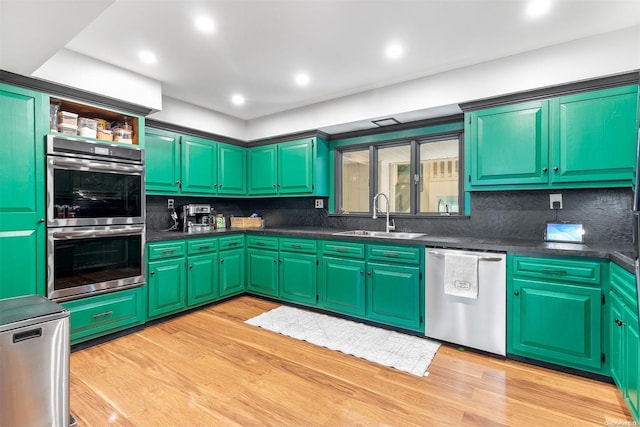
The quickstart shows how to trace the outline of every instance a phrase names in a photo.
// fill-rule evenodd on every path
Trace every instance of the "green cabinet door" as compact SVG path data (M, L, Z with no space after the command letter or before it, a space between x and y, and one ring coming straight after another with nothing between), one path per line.
M247 188L246 181L246 148L223 144L219 144L218 149L219 164L218 165L218 194L231 195L246 195Z
M277 144L255 147L248 150L248 195L272 195L277 194L278 175L277 172L278 168L277 157Z
M218 288L218 253L209 253L207 254L189 256L187 260L188 267L187 278L187 306L193 306L210 302L217 298L219 293Z
M615 292L609 292L610 306L609 325L610 352L611 356L610 361L611 375L615 383L620 389L624 389L623 379L624 351L624 343L623 330L621 326L624 313L624 307L622 302Z
M280 252L280 258L281 262L280 269L280 297L286 300L311 305L315 305L317 301L317 258L315 254L307 254Z
M640 337L637 311L628 306L625 307L624 325L625 331L624 376L626 392L626 399L633 415L636 420L640 421Z
M185 261L184 257L148 262L148 318L157 317L181 310L186 307L186 282Z
M278 190L279 194L312 194L314 190L314 152L315 142L314 138L305 139L278 144Z
M339 312L360 317L365 316L365 261L334 258L332 257L326 257L322 260L321 299L321 305L325 308Z
M145 160L146 182L145 188L149 194L171 194L180 192L181 176L181 159L180 136L174 133L155 129L147 129L145 133Z
M243 292L245 289L245 251L243 247L242 249L223 250L219 254L219 277L220 295L221 297Z
M0 169L0 298L4 298L32 294L45 295L46 272L45 245L45 153L44 142L48 127L48 97L36 92L14 87L0 83L0 158L2 162Z
M278 251L269 251L254 249L247 249L247 289L252 292L276 297L279 296L278 287Z
M217 168L218 144L212 141L200 138L185 136L181 136L182 157L181 161L182 193L216 194L218 182L218 172Z
M554 131L551 171L552 182L620 181L628 186L631 182L635 158L638 130L638 85L633 85L564 96L554 99L554 105L558 110L559 122Z
M509 349L511 353L579 369L597 371L601 368L601 291L598 287L581 286L522 279L513 279L511 300L512 304L512 315L510 322L512 341Z
M368 262L367 267L366 292L366 308L367 318L386 324L419 331L422 327L420 280L420 269L415 267Z
M475 186L492 186L512 184L543 184L548 182L549 105L547 101L537 101L528 103L491 108L469 114L465 126L470 150L468 170L470 175L466 183Z
M141 287L78 299L61 303L64 307L70 311L70 344L75 344L144 323L145 319L145 302L144 293L147 288Z

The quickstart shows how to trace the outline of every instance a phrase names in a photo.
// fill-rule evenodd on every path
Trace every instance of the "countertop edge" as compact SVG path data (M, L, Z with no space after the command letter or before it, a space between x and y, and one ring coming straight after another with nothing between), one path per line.
M186 233L178 231L146 231L146 242L150 243L164 241L210 237L217 237L236 234L245 234L281 236L362 242L370 242L454 249L460 249L507 253L511 255L532 255L573 256L611 260L628 271L635 274L635 259L633 253L633 245L625 243L589 244L554 243L520 239L441 236L427 235L412 239L396 239L355 236L337 236L332 234L343 230L307 227L280 227L278 228L229 228L207 232L197 233Z

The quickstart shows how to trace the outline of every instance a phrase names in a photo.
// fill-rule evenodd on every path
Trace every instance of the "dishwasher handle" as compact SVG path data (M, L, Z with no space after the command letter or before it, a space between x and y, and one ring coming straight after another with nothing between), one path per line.
M505 258L500 257L482 256L478 256L478 261L495 262L499 262L503 260ZM432 254L438 256L444 256L445 254L441 252L435 251L428 251L429 254Z

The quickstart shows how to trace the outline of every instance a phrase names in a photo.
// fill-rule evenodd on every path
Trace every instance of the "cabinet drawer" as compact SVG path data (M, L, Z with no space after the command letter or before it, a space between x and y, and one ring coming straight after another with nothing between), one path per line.
M187 241L187 253L190 255L202 253L206 253L216 251L218 246L218 242L216 238L212 238L210 239L193 239Z
M145 286L134 289L130 289L62 303L70 312L70 334L72 344L127 328L144 322L142 291L146 290Z
M610 272L610 281L612 289L621 296L625 304L635 309L638 303L636 283L636 279L635 276L616 264L611 263Z
M420 260L421 248L416 247L404 246L373 245L368 245L367 254L369 260L415 264L419 264Z
M247 247L254 248L272 250L278 250L278 238L274 237L256 236L248 235L250 236L246 236Z
M317 242L314 240L305 239L301 239L281 238L280 241L279 247L281 251L295 252L310 253L314 254L317 253Z
M513 273L518 276L535 277L562 281L563 282L573 282L582 284L599 285L601 282L601 264L590 261L525 257L514 257L513 262Z
M175 257L184 256L186 252L186 245L184 241L178 241L180 242L175 242L153 243L148 245L148 256L150 260L154 260L159 259Z
M222 237L219 240L219 244L218 246L220 251L224 250L231 249L243 248L245 243L245 238L243 234L239 234L235 235Z
M344 257L364 259L365 251L365 245L358 243L336 242L330 241L322 242L322 249L323 255L331 255L335 256Z

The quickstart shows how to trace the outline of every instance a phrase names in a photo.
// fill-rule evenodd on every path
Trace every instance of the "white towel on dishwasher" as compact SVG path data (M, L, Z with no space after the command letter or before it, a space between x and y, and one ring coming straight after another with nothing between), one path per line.
M444 294L449 295L473 299L477 299L478 295L478 257L474 255L459 254L453 253L445 253L444 276Z

